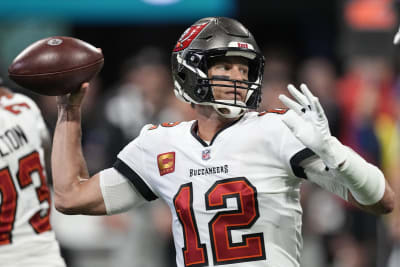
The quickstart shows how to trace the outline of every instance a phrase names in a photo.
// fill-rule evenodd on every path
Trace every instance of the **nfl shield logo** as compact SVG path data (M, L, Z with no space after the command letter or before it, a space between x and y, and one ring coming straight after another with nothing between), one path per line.
M210 158L210 149L205 149L207 150L202 151L202 160L209 160Z

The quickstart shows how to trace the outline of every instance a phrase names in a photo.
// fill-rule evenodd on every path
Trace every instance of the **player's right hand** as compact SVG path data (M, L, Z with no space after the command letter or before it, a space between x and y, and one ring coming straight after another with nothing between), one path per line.
M77 107L77 108L81 107L85 95L89 87L89 83L85 82L81 86L78 90L69 94L60 96L57 96L57 105L60 107L68 108L73 107Z

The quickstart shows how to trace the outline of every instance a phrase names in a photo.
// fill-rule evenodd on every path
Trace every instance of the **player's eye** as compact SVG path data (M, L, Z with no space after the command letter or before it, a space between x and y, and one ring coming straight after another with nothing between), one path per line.
M232 67L228 64L221 64L223 63L217 65L214 67L218 70L223 71L229 71L231 68Z
M248 80L248 76L249 68L247 66L243 65L244 66L239 66L239 72L241 73L242 77L244 80Z

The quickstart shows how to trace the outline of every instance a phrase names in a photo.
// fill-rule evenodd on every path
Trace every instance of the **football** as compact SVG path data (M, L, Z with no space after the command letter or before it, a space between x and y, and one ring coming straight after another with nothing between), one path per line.
M26 48L16 57L8 68L9 78L19 85L36 93L51 96L67 94L75 90L79 89L82 83L90 81L101 69L104 63L104 58L101 50L84 41L75 38L62 36L56 36L39 40Z

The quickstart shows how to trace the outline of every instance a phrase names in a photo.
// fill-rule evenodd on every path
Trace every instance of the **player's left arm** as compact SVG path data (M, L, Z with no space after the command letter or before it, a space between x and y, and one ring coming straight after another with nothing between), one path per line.
M318 185L324 189L338 196L352 204L357 207L365 211L376 214L382 214L387 213L391 211L393 202L391 189L386 180L383 195L383 197L374 204L368 205L362 204L357 201L349 189L345 181L346 177L343 176L342 172L332 169L327 169L325 163L317 156L315 156L303 161L300 165L304 170L307 180L314 183ZM366 164L363 167L369 168Z
M279 98L290 110L281 117L283 121L299 141L314 152L324 163L328 168L330 175L334 176L337 181L347 187L350 192L346 199L351 203L366 211L377 214L388 213L392 211L394 206L394 193L381 171L375 166L367 162L359 155L349 148L340 143L335 137L331 136L329 129L328 122L323 109L320 104L318 98L312 95L306 85L300 85L301 92L292 85L287 86L289 91L296 101L290 99L284 95L280 95ZM321 170L320 174L325 175Z
M349 202L355 206L367 212L369 212L378 215L382 214L386 214L392 212L394 208L394 197L395 199L394 193L386 180L385 181L385 189L383 197L377 203L370 205L364 205L358 202L354 197L350 191L348 193L348 202Z

